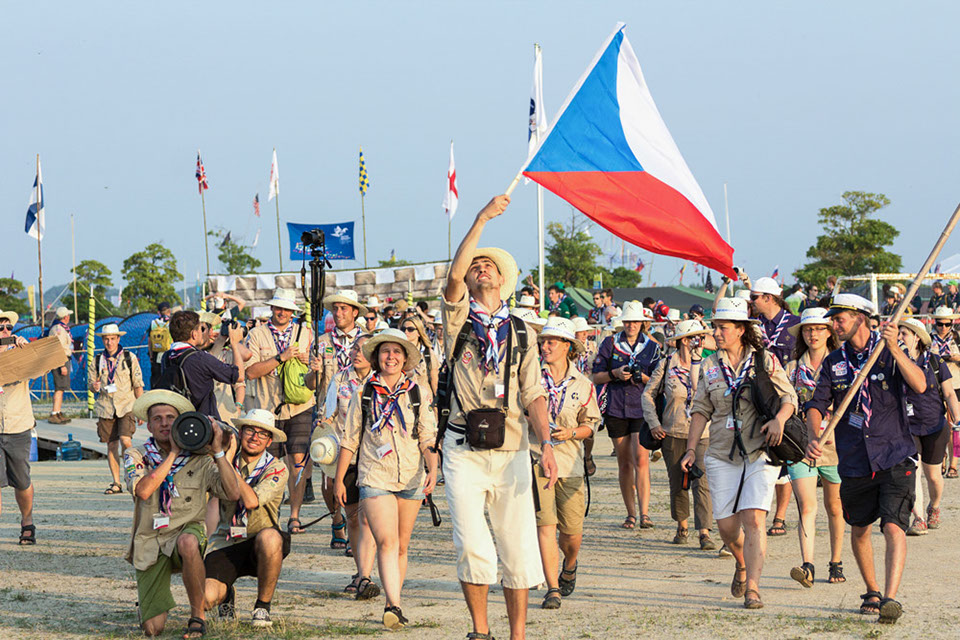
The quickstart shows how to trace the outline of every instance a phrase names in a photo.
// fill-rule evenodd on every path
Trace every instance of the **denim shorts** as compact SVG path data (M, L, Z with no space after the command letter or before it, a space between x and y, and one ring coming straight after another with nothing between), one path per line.
M359 489L360 500L381 496L392 495L399 499L422 501L425 496L421 487L416 489L408 489L400 491L392 491L366 486L360 486Z

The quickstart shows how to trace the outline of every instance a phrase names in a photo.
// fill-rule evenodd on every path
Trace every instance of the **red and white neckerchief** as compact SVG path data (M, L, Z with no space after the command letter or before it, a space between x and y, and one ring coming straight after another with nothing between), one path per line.
M400 404L400 398L415 385L405 374L401 374L401 379L397 384L395 390L391 391L381 381L379 374L374 374L369 381L375 392L373 400L373 421L370 432L377 433L385 426L392 430L397 422L402 434L406 435L406 427Z
M174 477L178 471L182 469L189 460L191 453L186 451L182 451L176 457L170 470L162 482L158 491L159 508L161 515L167 516L171 515L172 497L180 497L174 482ZM155 468L161 465L163 461L163 457L154 438L150 436L144 444L144 457L151 467Z
M723 358L718 357L721 372L728 387L724 395L729 396L735 394L746 380L753 368L753 357L752 352L744 354L744 358L748 361L742 364L742 369L735 379L732 370Z

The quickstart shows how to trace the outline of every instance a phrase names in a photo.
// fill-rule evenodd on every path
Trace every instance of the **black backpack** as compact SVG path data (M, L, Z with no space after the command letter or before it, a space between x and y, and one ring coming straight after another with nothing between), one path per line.
M362 439L363 430L369 427L372 411L374 390L369 381L364 386L361 401L361 414L362 418L361 423L360 439ZM411 432L411 437L415 439L419 439L419 429L421 402L420 386L415 384L407 393L408 393L413 410L415 419L413 428Z
M199 352L195 347L191 348L177 358L171 358L169 350L161 358L161 373L157 380L152 382L151 387L155 389L163 389L170 390L183 396L196 406L196 402L190 392L186 374L182 367L186 360Z
M795 412L784 424L783 434L780 444L775 446L763 445L772 465L788 464L802 461L805 457L809 438L805 422ZM746 382L744 386L750 386L752 401L763 423L773 420L780 408L780 398L763 364L762 353L754 352L754 377ZM754 430L759 427L755 423Z

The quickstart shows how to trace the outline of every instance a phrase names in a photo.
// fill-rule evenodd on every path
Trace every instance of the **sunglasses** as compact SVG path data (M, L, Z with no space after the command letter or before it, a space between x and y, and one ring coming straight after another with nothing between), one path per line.
M762 297L763 294L751 294L750 299L751 301L755 301Z
M3 324L5 325L0 325L0 330L12 331L14 328L14 326L10 324Z
M951 327L953 323L951 322L935 322L936 326L945 327Z
M371 316L364 316L364 319L369 322L375 321L377 318L377 316L373 315L369 315Z
M410 326L404 326L406 327L402 327L402 331L406 333L416 333L417 331L416 327Z

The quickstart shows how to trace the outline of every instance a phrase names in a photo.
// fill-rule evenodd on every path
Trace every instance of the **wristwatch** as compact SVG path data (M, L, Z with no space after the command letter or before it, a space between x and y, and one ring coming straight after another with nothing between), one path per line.
M283 363L283 361L280 354L279 353L274 356L274 357L277 362L281 364Z

